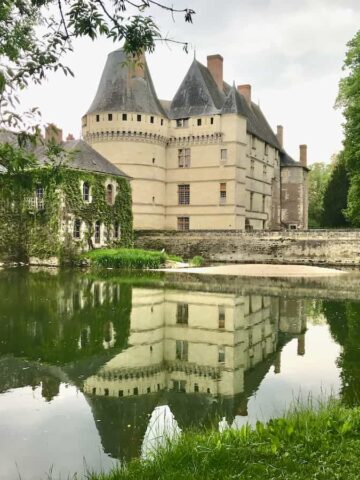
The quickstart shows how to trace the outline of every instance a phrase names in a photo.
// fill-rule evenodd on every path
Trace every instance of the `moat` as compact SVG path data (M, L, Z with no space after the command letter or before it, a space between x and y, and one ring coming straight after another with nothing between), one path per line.
M303 281L297 286L267 279L245 280L235 285L224 280L167 280L166 274L118 275L111 273L97 274L69 271L12 269L0 271L0 479L43 479L51 471L54 478L65 478L86 469L108 471L116 462L147 454L154 434L159 434L164 423L171 422L178 431L193 427L235 427L281 415L292 403L324 400L331 395L340 398L347 405L359 404L360 384L360 305L352 280L321 280L321 288L316 288L311 281ZM337 300L332 299L334 290L340 292ZM333 284L340 281L342 289Z

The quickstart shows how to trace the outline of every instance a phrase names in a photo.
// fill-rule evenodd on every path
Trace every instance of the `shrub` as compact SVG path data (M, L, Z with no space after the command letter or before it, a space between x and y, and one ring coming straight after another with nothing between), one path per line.
M190 261L190 263L192 266L199 267L204 265L205 261L203 257L201 256L194 256Z
M165 263L167 256L166 254L162 252L141 250L139 249L131 249L122 248L118 249L105 249L93 250L85 254L85 258L89 258L92 266L108 268L140 269L154 269L158 268Z

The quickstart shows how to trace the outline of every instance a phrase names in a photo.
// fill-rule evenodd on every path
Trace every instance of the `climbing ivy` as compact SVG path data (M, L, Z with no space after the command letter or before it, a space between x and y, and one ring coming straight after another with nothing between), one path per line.
M62 263L69 263L79 252L93 247L91 239L94 233L94 224L98 219L105 227L107 246L132 246L132 226L131 191L128 180L120 177L68 169L63 167L33 169L24 173L0 175L0 259L5 260L27 262L31 256L43 259L51 257L59 257ZM72 228L74 218L81 220L86 226L84 239L73 239ZM106 202L106 184L109 179L117 190L113 206ZM36 188L41 185L44 189L43 208L39 210L34 203ZM81 187L82 182L88 182L91 190L91 203L83 202ZM115 240L111 238L110 230L117 221L121 229L120 238Z

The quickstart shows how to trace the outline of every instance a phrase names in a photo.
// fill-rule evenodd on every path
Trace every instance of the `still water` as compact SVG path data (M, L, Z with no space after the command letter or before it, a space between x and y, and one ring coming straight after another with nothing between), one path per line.
M167 428L175 433L192 426L234 427L279 415L295 401L339 396L347 405L356 405L360 389L360 304L355 301L335 301L313 298L295 298L285 289L278 295L215 292L208 288L186 290L164 287L161 282L140 278L98 276L77 272L65 272L12 270L0 272L0 480L37 480L52 472L53 478L63 478L85 470L107 471L119 461L147 454L154 437Z

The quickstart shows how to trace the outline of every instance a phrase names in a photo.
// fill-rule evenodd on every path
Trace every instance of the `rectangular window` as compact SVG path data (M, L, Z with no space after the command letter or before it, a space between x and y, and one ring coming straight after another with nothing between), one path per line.
M202 124L202 119L200 118L201 119L197 119L197 126L201 126Z
M226 189L226 183L220 183L220 204L225 204L226 202L226 198L227 194Z
M225 307L223 306L219 306L218 317L218 323L219 329L221 329L225 328Z
M265 212L266 201L266 197L264 194L262 197L262 212Z
M122 119L123 121L127 121L127 114L125 113L122 114Z
M252 149L256 149L256 138L255 136L251 136L251 145Z
M123 390L119 390L118 392L118 396L121 397L123 397Z
M100 115L97 114L96 117L96 122L99 122L100 120Z
M154 116L150 116L150 123L153 124L154 124Z
M194 392L197 393L199 392L199 386L196 382L194 385Z
M267 165L263 165L263 176L266 177L267 173Z
M250 176L253 177L254 177L255 163L255 162L252 158L250 168Z
M74 238L79 239L81 238L81 220L79 219L75 219L74 223L73 236Z
M188 342L186 341L180 340L176 340L176 358L177 360L188 361Z
M108 121L112 121L113 119L113 115L114 114L110 113L108 115Z
M179 168L189 168L190 166L191 155L191 151L189 148L185 148L183 149L178 149L178 164Z
M220 348L219 346L218 353L218 362L220 363L224 363L225 361L225 349L222 345Z
M161 119L161 126L163 126L164 121L165 120Z
M214 123L214 119L215 118L211 117L210 122L211 125L215 124Z
M184 184L186 185L178 185L178 204L181 205L189 205L190 203L190 185L188 184Z
M178 217L178 230L181 231L189 231L189 217Z
M221 160L223 161L227 161L228 155L228 150L226 149L221 149Z
M87 126L87 115L84 115L82 118L82 126L85 127Z
M94 234L94 240L96 244L99 244L101 240L101 223L100 221L96 221L95 223Z
M188 120L190 119L186 118L182 118L184 119L177 119L176 122L176 126L177 128L184 127L188 127Z
M253 209L254 197L254 193L252 192L250 192L250 211L254 210Z
M172 380L173 388L173 390L180 392L186 393L186 381L184 380Z
M268 155L269 151L269 146L266 142L265 145L264 152L266 156Z
M179 324L188 324L188 320L189 310L188 304L182 303L178 303L177 306L176 322Z
M133 395L138 395L138 387L135 387L133 390Z
M141 119L142 117L139 113L137 116L137 121L140 122L141 122Z

